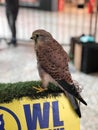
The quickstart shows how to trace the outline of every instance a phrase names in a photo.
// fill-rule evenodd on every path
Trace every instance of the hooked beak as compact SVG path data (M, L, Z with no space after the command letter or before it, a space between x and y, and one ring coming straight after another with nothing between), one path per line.
M33 35L33 37L32 35L30 39L35 40L36 39L36 35Z
M30 37L30 39L35 39L32 37Z

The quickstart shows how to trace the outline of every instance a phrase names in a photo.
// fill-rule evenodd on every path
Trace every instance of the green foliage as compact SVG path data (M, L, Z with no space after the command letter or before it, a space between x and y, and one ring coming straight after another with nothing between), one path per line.
M41 86L41 82L39 81L29 81L27 82L8 83L0 83L0 103L6 103L10 102L14 99L19 99L23 97L28 97L32 99L36 99L43 98L50 96L56 97L54 96L59 96L62 91L57 87L50 83L47 90L43 91L44 92L39 92L38 94L37 90L33 87L37 87L36 88L40 86Z

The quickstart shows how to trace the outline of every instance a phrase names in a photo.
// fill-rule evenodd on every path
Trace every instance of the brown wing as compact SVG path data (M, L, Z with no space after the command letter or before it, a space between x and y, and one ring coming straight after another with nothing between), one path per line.
M69 59L67 54L62 47L57 41L53 39L54 40L52 40L49 42L42 45L44 46L39 47L37 50L38 62L43 69L48 73L56 80L60 80L65 79L68 83L72 83L74 81L72 81L70 73L69 74L68 63Z
M79 93L78 93L76 88L71 77L71 74L69 73L68 64L68 57L66 53L60 45L54 40L44 44L38 48L37 49L38 62L40 65L42 69L43 67L44 71L45 71L53 77L63 89L65 92L65 90L71 94L72 95L79 99L83 104L87 105L87 104L83 99Z

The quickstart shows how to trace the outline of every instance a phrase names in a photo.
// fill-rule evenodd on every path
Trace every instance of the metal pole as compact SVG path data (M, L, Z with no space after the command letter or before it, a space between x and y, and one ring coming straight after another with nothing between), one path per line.
M85 22L85 10L86 0L84 0L84 6L83 11L82 15L83 13L82 24L82 36L84 34Z
M93 12L90 12L90 24L89 31L89 35L93 34L92 33L92 24L93 16ZM90 5L91 3L91 1L89 0Z
M95 40L96 38L97 27L98 15L98 0L96 0L96 8L95 21L95 28L94 31L95 29L94 35Z

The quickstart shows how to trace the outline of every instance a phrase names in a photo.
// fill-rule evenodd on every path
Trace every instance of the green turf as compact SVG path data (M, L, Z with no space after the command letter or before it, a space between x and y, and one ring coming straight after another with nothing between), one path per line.
M48 90L38 93L37 94L37 90L33 88L33 86L38 87L42 84L41 83L40 81L28 81L24 82L10 83L0 83L0 103L6 103L10 102L14 99L19 99L23 97L28 97L32 99L36 99L43 98L50 96L56 97L54 96L59 96L62 91L57 87L50 83L48 87Z

